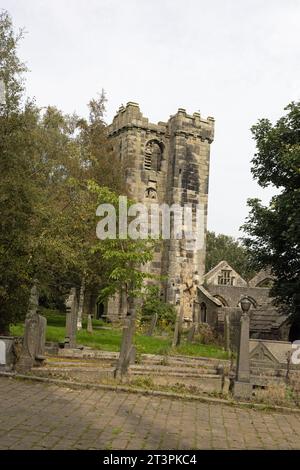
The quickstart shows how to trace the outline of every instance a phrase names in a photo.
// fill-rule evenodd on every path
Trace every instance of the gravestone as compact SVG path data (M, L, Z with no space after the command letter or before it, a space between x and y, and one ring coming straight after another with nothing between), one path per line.
M230 336L230 318L228 313L225 313L224 320L224 327L225 345L225 349L229 354L231 353Z
M244 309L240 319L240 330L239 349L238 353L237 366L236 379L234 385L234 396L237 398L244 398L249 399L252 394L252 385L250 382L250 362L249 341L250 321L250 317L246 309ZM249 302L246 298L244 302Z
M76 287L70 289L70 293L65 303L66 307L66 332L64 344L64 348L75 348L76 346L77 319L77 304Z
M135 362L135 349L133 345L133 339L135 328L136 311L134 299L129 299L129 303L128 314L125 320L123 330L120 352L116 367L114 374L115 377L121 376L121 377L127 374L129 365L133 363L133 359Z
M35 283L31 290L29 304L29 308L25 320L25 327L23 343L19 360L16 365L16 370L21 373L26 373L35 365L37 366L42 364L45 359L44 355L45 349L45 342L46 326L47 322L45 318L37 313L39 303L38 300L38 292L37 283Z
M88 314L87 323L87 332L91 334L93 333L92 317L91 314Z
M77 318L77 330L81 330L82 328L82 322L83 310L85 298L85 279L83 278L81 282L80 292L79 297L78 307Z
M129 364L135 364L136 360L136 348L133 344L130 349L129 356Z
M183 317L183 307L182 303L181 303L179 312L177 313L175 325L174 334L173 338L172 347L175 347L180 345L181 337L181 333Z
M36 361L43 361L45 357L45 352L46 334L47 320L44 316L38 315L38 339L36 353Z
M196 326L198 325L194 324L193 324L191 328L189 329L187 337L187 341L191 343L194 339L195 332L196 330Z
M147 333L147 336L152 336L153 334L157 323L158 317L157 313L155 312L152 317L151 320L149 329Z

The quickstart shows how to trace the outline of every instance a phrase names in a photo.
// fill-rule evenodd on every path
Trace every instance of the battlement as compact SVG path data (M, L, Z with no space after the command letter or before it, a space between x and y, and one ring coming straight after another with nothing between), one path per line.
M214 130L214 118L212 117L202 118L199 112L196 112L192 115L187 114L186 110L182 108L179 108L176 114L170 116L169 120L166 123L161 121L156 124L150 123L148 118L144 117L137 103L133 102L128 102L126 106L121 105L114 118L112 124L108 127L109 135L113 135L123 130L130 128L139 128L148 131L152 131L160 133L180 132L190 134L200 135L211 142L213 140Z

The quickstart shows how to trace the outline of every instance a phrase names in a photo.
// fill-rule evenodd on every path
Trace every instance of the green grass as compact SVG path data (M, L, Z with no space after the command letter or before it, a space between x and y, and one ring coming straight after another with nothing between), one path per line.
M138 354L157 354L161 355L176 354L195 356L212 357L222 359L228 358L228 354L220 347L213 345L194 344L188 343L183 339L182 343L177 349L172 348L172 337L146 336L136 332L134 341ZM83 329L77 333L77 343L83 345L96 349L117 352L120 350L122 331L121 327L115 327L100 320L93 320L94 331L92 335L86 332L86 322L83 323ZM65 315L56 311L44 309L42 313L47 319L46 341L63 342L65 337ZM11 326L11 334L17 336L22 336L24 329L22 324ZM100 329L104 326L106 328Z

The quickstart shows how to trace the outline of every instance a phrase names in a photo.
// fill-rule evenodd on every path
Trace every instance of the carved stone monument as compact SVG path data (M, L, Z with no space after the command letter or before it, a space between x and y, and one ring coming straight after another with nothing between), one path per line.
M37 311L39 303L38 300L38 292L37 283L35 283L31 290L28 313L27 313L25 321L25 327L23 343L19 361L16 366L16 370L21 373L28 372L34 365L38 366L44 362L45 358L44 354L45 350L45 346L46 328L47 322L46 318L38 314Z
M241 300L241 307L243 312L240 319L240 335L238 357L237 364L236 379L234 385L234 396L237 398L244 398L249 399L252 394L252 385L250 382L250 363L249 340L250 318L248 314L251 304L247 297Z

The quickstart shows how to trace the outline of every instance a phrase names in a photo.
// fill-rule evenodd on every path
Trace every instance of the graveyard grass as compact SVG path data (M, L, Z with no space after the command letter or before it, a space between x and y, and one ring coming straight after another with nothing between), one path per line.
M177 348L172 348L172 335L164 336L154 335L150 337L137 332L135 335L134 341L138 354L142 354L177 355L175 354L194 356L212 357L220 359L227 359L228 355L221 347L214 345L195 344L187 343L185 337ZM83 329L77 332L77 344L91 347L97 349L116 352L120 350L122 332L122 328L114 326L101 320L93 320L93 333L89 334L86 330L86 322L83 320ZM45 309L41 312L47 319L47 326L46 341L63 342L65 337L65 315L53 310ZM22 336L24 329L23 324L11 325L11 334L17 336Z

